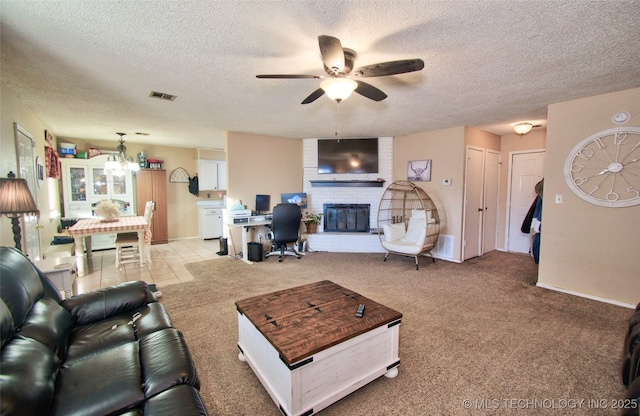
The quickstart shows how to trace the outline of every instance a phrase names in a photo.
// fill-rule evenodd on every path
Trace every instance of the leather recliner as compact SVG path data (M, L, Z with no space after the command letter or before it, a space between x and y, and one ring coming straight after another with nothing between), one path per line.
M627 395L626 400L621 400L618 404L622 410L620 414L626 416L632 415L636 416L640 415L640 302L636 307L634 312L629 319L627 332L625 336L623 350L623 358L621 368L622 381L627 390Z
M55 286L19 250L0 246L0 328L1 344L0 373L0 414L8 415L208 415L199 391L199 381L194 364L182 335L173 325L163 305L158 303L142 281L129 282L62 300Z

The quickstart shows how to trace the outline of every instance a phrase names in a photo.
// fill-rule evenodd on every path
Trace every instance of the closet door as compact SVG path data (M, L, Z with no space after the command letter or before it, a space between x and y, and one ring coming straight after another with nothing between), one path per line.
M482 231L484 208L484 196L483 192L484 180L484 149L475 148L468 145L466 155L465 201L464 214L463 260L479 256L482 254Z
M482 254L495 250L497 246L498 198L499 189L500 153L492 150L487 150L485 158L484 193L484 216L483 233Z

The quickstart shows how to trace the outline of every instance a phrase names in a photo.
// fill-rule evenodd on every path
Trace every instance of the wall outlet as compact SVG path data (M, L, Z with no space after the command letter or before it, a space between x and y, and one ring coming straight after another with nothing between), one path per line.
M442 182L443 186L451 186L451 179L449 178L445 178L447 179L443 179Z

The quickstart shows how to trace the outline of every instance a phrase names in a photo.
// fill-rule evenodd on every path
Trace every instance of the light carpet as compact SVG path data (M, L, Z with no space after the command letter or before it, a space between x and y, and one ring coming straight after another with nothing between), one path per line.
M421 258L419 271L415 270L413 259L393 255L384 263L380 254L308 252L301 260L286 256L281 264L274 257L252 265L227 257L187 265L195 281L158 288L164 293L161 301L168 309L175 325L185 336L201 380L201 392L210 413L224 415L280 415L279 411L248 365L238 360L236 300L321 280L328 279L403 313L400 329L400 364L398 377L394 379L380 378L322 411L323 415L486 415L525 413L562 415L593 414L618 414L611 407L612 400L624 397L625 391L620 380L621 349L630 309L535 287L537 269L531 257L495 251L460 264ZM606 401L607 409L594 409L593 400Z

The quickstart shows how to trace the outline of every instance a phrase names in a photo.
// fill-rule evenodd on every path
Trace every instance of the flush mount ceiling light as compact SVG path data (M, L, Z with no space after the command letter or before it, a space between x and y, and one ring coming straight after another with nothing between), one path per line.
M349 97L353 91L357 88L358 84L354 81L349 79L343 78L330 78L321 82L320 86L324 91L328 97L338 102L339 103L343 100Z
M527 122L519 122L513 126L514 132L522 136L530 132L533 128L543 126L540 124L534 124Z
M533 127L534 126L530 123L526 122L520 122L522 123L518 123L513 126L515 133L522 135L529 133Z

